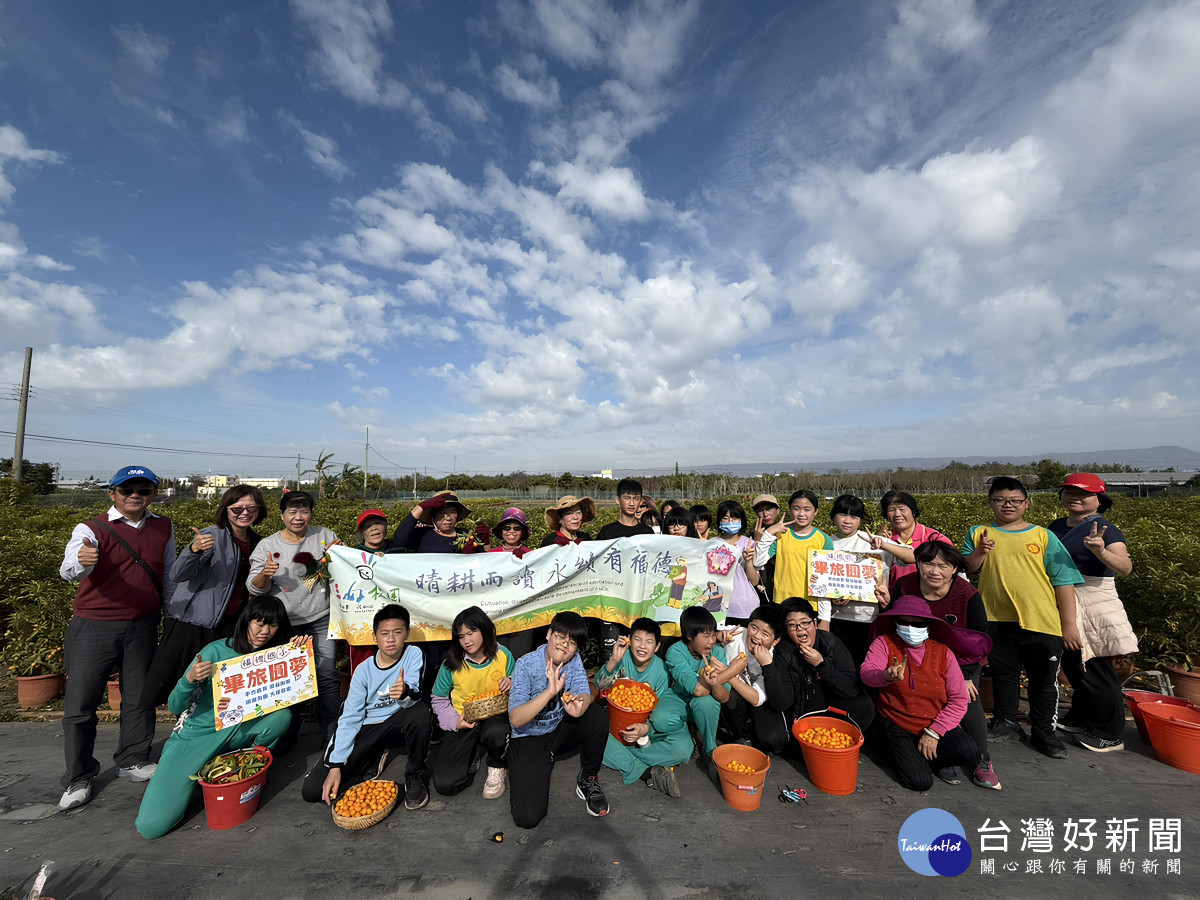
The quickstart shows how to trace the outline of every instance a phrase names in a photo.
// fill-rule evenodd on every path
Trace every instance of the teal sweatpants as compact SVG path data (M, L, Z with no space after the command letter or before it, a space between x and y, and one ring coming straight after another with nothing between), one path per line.
M197 785L189 776L196 774L212 758L225 752L255 745L272 747L285 732L291 721L291 710L286 708L217 732L204 728L189 729L186 724L180 734L173 734L166 743L156 770L146 789L135 824L138 832L146 839L154 839L165 835L183 818Z
M603 759L604 765L621 773L624 784L630 784L638 780L647 769L656 765L667 767L684 764L690 760L692 749L692 741L687 729L687 710L682 700L673 692L664 692L649 719L651 727L651 742L644 747L626 745L609 733Z
M702 741L705 755L710 758L717 745L716 736L722 704L710 695L700 697L692 696L686 700L688 722L695 725Z

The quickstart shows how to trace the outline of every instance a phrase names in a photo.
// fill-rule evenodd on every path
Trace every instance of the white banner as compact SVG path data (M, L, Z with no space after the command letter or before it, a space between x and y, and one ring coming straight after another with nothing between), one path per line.
M410 612L413 641L451 639L450 627L456 614L468 606L479 606L493 619L500 634L547 626L557 611L573 610L582 615L628 625L642 615L663 623L666 634L677 634L680 611L692 605L706 606L721 623L732 593L733 569L739 562L739 552L721 539L704 542L691 538L647 535L537 549L518 559L510 553L450 554L393 554L382 556L338 546L328 548L331 601L329 636L360 645L374 644L372 621L375 611L389 603L402 603Z

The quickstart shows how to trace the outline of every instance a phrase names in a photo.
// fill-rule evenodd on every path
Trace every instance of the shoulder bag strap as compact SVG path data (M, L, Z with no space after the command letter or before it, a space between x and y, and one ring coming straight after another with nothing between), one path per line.
M89 524L98 525L112 535L126 551L133 560L146 572L157 591L161 594L162 588L160 581L153 569L115 529L107 522L100 518L96 518Z

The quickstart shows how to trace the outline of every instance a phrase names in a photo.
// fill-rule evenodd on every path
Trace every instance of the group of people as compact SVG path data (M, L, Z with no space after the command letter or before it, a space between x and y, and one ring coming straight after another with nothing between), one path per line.
M391 603L375 614L373 653L352 647L353 674L344 704L329 631L329 587L313 574L337 535L312 523L315 501L306 491L286 492L279 502L280 530L263 538L255 530L269 514L259 489L238 484L223 495L211 526L197 530L178 554L171 522L151 511L159 479L146 467L128 466L112 476L109 512L74 528L60 573L79 585L64 645L68 676L63 722L66 763L61 810L89 803L100 766L93 753L99 702L110 672L120 671L123 704L116 761L120 776L150 781L135 825L147 839L164 835L184 816L200 766L223 751L253 743L283 749L295 741L300 721L286 708L218 731L209 683L215 666L225 659L288 642L313 645L324 751L301 787L305 801L332 803L355 780L381 772L391 752L406 753L404 804L410 810L427 805L430 785L444 796L463 792L486 760L482 797L496 800L507 791L515 824L532 829L546 815L553 762L578 750L577 794L594 817L609 811L598 777L603 765L674 797L680 793L674 768L696 757L715 776L710 760L719 740L747 742L769 753L796 753L793 720L831 707L845 711L909 789L927 790L936 778L1000 790L987 745L1025 736L1017 720L1020 673L1027 675L1031 746L1053 759L1067 756L1059 732L1070 732L1082 747L1099 753L1122 748L1123 705L1112 659L1137 649L1113 582L1133 569L1122 533L1102 515L1111 505L1102 480L1088 472L1070 475L1059 488L1066 515L1045 528L1024 521L1029 494L1017 478L995 477L988 488L993 521L970 528L960 551L945 535L919 522L918 502L908 493L891 491L880 502L886 526L873 534L864 501L848 494L833 501L831 536L814 527L821 498L803 489L787 498L787 516L771 494L753 498L753 526L741 503L725 500L716 511L667 503L659 511L634 479L618 484L618 518L597 531L596 540L657 533L727 543L736 553L732 594L715 610L703 602L681 609L678 641L670 642L653 619L640 618L627 628L560 611L537 647L531 632L498 638L495 623L477 606L456 613L449 642L409 643L409 611ZM459 527L472 513L451 491L416 504L389 536L386 512L368 509L357 519L358 548L373 553L531 553L529 520L519 508L505 510L496 526ZM810 551L814 550L851 550L879 558L883 572L871 598L832 601L810 595ZM642 682L659 698L649 719L613 737L598 700L619 678ZM592 540L584 527L596 517L592 499L566 496L545 510L546 548ZM164 702L179 718L157 764L150 761L155 707ZM508 707L479 720L465 715L472 698L508 694ZM1075 690L1069 715L1057 720L1059 662ZM994 710L990 725L980 702L979 679L985 661L993 680ZM600 641L602 663L590 678L580 656L588 641Z

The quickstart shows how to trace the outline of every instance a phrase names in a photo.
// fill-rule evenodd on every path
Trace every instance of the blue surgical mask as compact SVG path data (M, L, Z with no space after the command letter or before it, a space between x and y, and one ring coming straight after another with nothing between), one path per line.
M901 624L896 624L896 634L907 644L914 647L922 645L928 638L928 628Z
M741 531L742 525L740 521L735 521L731 522L721 522L719 525L719 529L722 533L731 535L739 533Z

